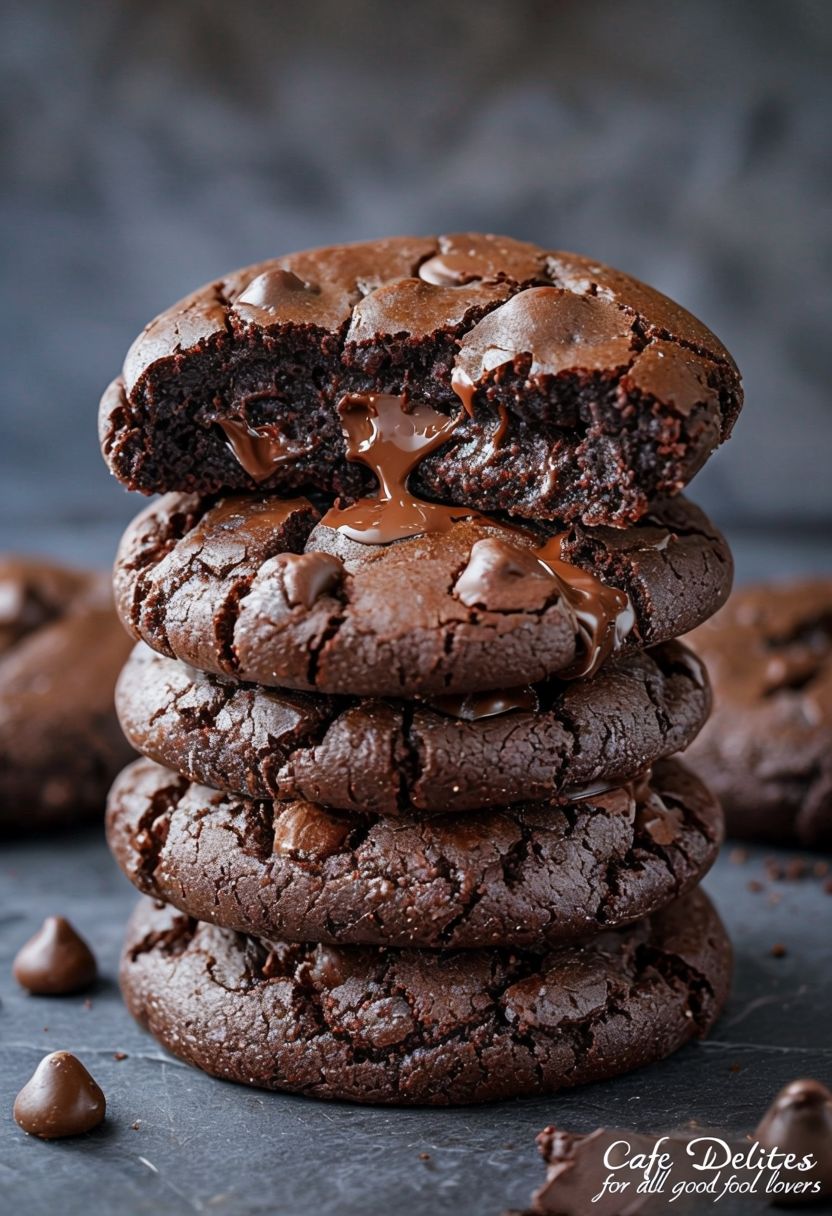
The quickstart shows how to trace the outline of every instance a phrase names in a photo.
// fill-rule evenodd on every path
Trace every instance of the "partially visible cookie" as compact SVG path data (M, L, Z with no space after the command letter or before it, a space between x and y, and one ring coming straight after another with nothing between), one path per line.
M262 942L199 922L145 899L130 923L121 969L122 990L130 1011L172 1053L212 1074L249 1085L363 1103L454 1105L546 1093L615 1075L660 1059L709 1031L725 1002L730 981L731 949L722 924L706 896L698 889L649 919L623 930L604 934L586 945L535 954L501 950L438 952Z
M680 498L657 504L643 522L630 529L571 527L557 539L559 578L540 562L542 538L495 519L464 518L442 531L385 544L362 544L323 522L306 499L281 500L264 496L215 500L171 494L153 503L133 521L123 537L115 567L116 603L126 628L154 649L204 670L266 685L344 694L408 697L513 687L595 664L610 647L646 647L679 635L707 618L725 599L731 586L732 562L724 539L696 506Z
M723 801L729 833L739 837L827 849L832 847L832 578L821 578L795 582L762 584L738 589L719 614L692 634L689 640L706 662L714 686L715 712L689 753L691 762Z
M649 780L561 806L543 803L426 821L378 819L360 821L307 801L267 802L239 798L194 785L145 759L124 770L110 792L107 820L108 843L121 868L141 891L167 902L193 917L256 936L289 940L428 948L493 946L536 949L587 937L650 915L695 885L713 863L722 835L721 810L706 788L677 762L662 762Z
M122 727L136 750L200 784L254 798L301 798L358 814L431 815L548 799L596 782L612 785L630 780L662 758L684 749L707 719L711 694L701 662L677 641L646 651L631 651L609 660L593 678L420 703L335 698L260 687L202 673L138 644L118 680L116 702Z
M131 645L113 609L107 575L69 569L46 560L5 556L0 559L0 831L22 831L66 825L103 810L106 793L115 773L130 758L131 750L120 732L113 705L114 684Z
M435 499L535 518L627 525L644 515L655 497L680 491L730 432L743 401L738 370L724 346L700 321L651 287L591 259L497 236L467 233L425 238L406 237L299 252L240 270L193 293L153 320L128 351L121 377L103 394L99 434L110 469L133 490L211 493L257 489L289 495L315 488L327 493L362 494L368 483L365 472L347 462L336 408L346 393L404 394L460 420L445 443L422 463L416 477L417 489Z

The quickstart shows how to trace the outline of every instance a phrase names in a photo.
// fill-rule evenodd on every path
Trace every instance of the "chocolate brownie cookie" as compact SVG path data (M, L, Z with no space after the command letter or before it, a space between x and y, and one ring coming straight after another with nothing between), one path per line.
M694 891L658 914L627 929L604 934L586 945L533 954L499 950L438 952L262 942L199 922L145 899L129 926L121 973L122 989L130 1011L174 1054L214 1075L250 1085L365 1103L449 1105L552 1093L562 1088L602 1079L655 1061L708 1032L723 1006L730 981L731 951L723 926L703 892Z
M384 818L361 821L306 801L253 801L199 787L145 759L128 767L115 782L108 803L108 845L125 874L141 891L171 904L191 916L256 936L299 941L420 947L484 947L543 948L626 924L658 910L698 882L714 860L721 838L722 819L718 803L698 780L676 762L662 762L649 779L561 806L545 803L423 821Z
M438 237L393 239L302 252L242 269L193 293L151 322L127 353L122 376L108 388L100 405L100 436L110 469L133 490L211 493L260 487L286 496L314 488L351 497L365 492L366 473L347 463L337 407L346 394L387 394L439 410L449 423L445 441L417 469L415 486L426 497L541 519L627 525L643 516L653 498L680 490L729 434L741 406L740 376L728 352L707 328L683 309L645 284L590 259L500 237L462 234Z
M703 725L710 708L710 692L702 663L677 641L643 652L631 651L607 662L592 679L557 682L494 693L437 698L433 704L335 698L262 688L203 673L137 645L116 686L116 704L123 730L136 750L200 784L255 798L301 798L356 813L433 815L550 798L581 785L625 783L662 758L684 749Z
M584 676L619 646L649 646L674 637L706 619L727 597L732 575L731 557L724 540L697 508L680 498L655 505L647 518L631 529L573 527L548 539L502 521L481 516L458 519L446 529L378 545L356 541L329 512L322 522L307 499L282 500L267 496L212 499L171 493L151 505L126 529L115 568L116 603L125 626L154 649L204 670L266 685L354 695L415 696L515 687L561 673Z
M691 761L723 800L729 833L740 837L829 849L832 845L832 578L739 588L715 619L698 629L689 639L707 663L714 685L715 713L690 752Z
M132 754L117 724L113 704L113 689L118 672L131 648L113 608L107 576L69 569L44 560L4 556L0 558L0 831L23 831L72 823L94 812L103 813L105 796L113 776Z

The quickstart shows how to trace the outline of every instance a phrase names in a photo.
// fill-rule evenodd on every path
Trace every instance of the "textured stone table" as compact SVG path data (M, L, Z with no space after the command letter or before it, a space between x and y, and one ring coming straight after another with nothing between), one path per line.
M798 1075L832 1081L832 897L817 878L772 883L765 874L763 850L752 850L744 865L723 856L707 883L727 922L737 948L736 991L711 1039L645 1071L552 1098L448 1111L371 1109L263 1093L212 1080L172 1059L134 1025L120 1003L115 977L123 923L135 896L116 870L96 832L49 849L32 842L3 846L0 881L0 1211L30 1216L177 1215L193 1212L299 1216L387 1216L395 1211L420 1216L495 1216L510 1204L522 1205L543 1174L532 1138L550 1120L579 1131L604 1123L661 1131L690 1120L739 1132L750 1131L775 1090ZM44 1143L23 1136L11 1117L12 1100L43 1054L61 1047L76 1052L92 1071L108 1097L108 1122L82 1140ZM28 997L14 986L8 969L17 946L38 927L45 912L65 913L93 943L104 977L86 1002L83 996L53 999ZM758 893L746 889L751 878L765 883ZM785 957L772 957L775 942L786 947ZM713 1211L732 1212L726 1200Z

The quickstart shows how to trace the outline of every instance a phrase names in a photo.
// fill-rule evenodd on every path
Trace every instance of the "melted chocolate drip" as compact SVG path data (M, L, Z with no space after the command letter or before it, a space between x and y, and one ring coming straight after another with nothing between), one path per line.
M560 553L567 534L563 533L554 536L536 551L539 561L550 571L576 618L581 642L581 655L569 668L559 674L562 678L571 679L588 677L596 671L611 653L619 649L635 625L634 611L627 595L619 589L608 586L590 573L563 560Z
M293 446L276 425L267 424L255 429L243 420L220 420L218 424L225 434L228 446L243 469L257 483L267 480L279 466L296 460L310 451L309 446Z
M660 794L651 786L652 768L647 768L627 782L608 782L601 780L583 787L574 787L564 792L563 801L571 803L603 798L621 791L636 807L636 825L638 830L649 835L656 845L665 846L672 844L678 837L681 827L681 817L679 811L667 806Z
M333 507L323 518L322 525L340 531L353 540L365 544L387 544L413 536L448 531L458 520L479 515L474 510L429 502L415 497L407 488L408 479L419 461L447 440L459 424L459 416L447 417L424 403L409 405L406 397L386 394L348 394L338 403L347 444L347 458L367 465L378 477L379 487L376 497L362 498L347 508Z
M451 380L452 387L469 418L473 418L475 414L473 400L476 387L462 368L453 368ZM498 420L490 437L484 463L489 463L499 451L508 429L509 423L509 411L503 402L498 402Z
M532 686L523 686L517 688L494 692L442 696L426 700L429 706L448 716L467 721L475 721L504 714L514 711L537 712L539 705L538 695Z
M375 497L361 499L347 508L333 507L323 516L322 525L339 531L362 544L386 544L427 533L446 532L460 519L471 518L494 523L472 509L428 502L415 496L407 488L408 479L420 460L445 442L457 427L462 415L448 418L425 403L409 404L406 397L386 394L348 394L339 403L347 445L347 459L364 462L376 475L380 485ZM634 626L635 618L627 594L603 583L593 575L562 560L561 551L566 534L558 534L532 550L538 562L556 583L557 590L574 614L581 643L581 655L563 674L564 678L582 678L593 674L613 651L618 649ZM499 523L507 533L531 539L532 534L514 524ZM463 396L462 403L466 412L472 403Z

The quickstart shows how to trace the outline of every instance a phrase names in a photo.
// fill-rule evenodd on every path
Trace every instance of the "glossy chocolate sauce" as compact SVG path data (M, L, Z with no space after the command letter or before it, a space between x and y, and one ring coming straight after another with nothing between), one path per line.
M559 589L575 615L581 642L579 656L571 666L559 674L563 678L582 678L593 674L611 653L619 649L635 625L635 616L628 596L620 590L606 585L590 573L563 560L561 550L567 538L566 532L552 537L535 551L538 559L550 572L559 585Z
M241 420L219 420L218 424L224 433L230 450L245 472L257 483L267 480L279 466L289 463L309 453L311 447L304 445L294 446L275 424L266 424L256 428Z
M476 387L462 368L454 368L451 379L452 387L469 418L473 418L475 414L473 399ZM493 431L489 438L485 464L494 458L500 449L509 425L509 417L508 410L504 403L497 402L498 419Z
M531 686L523 686L517 688L493 692L440 696L426 700L426 704L444 714L465 721L476 721L515 711L535 713L539 707L539 700L535 689Z
M349 394L339 404L347 446L347 459L362 461L377 475L379 486L376 496L360 499L349 507L332 507L320 522L362 544L384 544L429 533L446 532L459 520L470 517L501 529L523 541L534 540L534 534L520 526L490 519L473 509L436 504L416 497L408 488L408 480L420 460L447 440L458 425L461 415L448 418L425 403L409 404L406 397L383 394ZM603 583L593 575L563 560L561 553L566 533L554 536L532 550L541 568L555 581L556 589L573 612L580 641L580 656L563 674L566 679L590 676L612 652L618 649L634 626L635 618L627 594Z
M334 507L323 517L322 526L331 527L362 544L387 544L409 537L447 531L460 519L480 516L478 512L464 507L452 507L423 500L413 495L407 488L408 479L419 462L448 439L459 423L459 416L447 417L424 403L409 404L406 397L386 394L348 394L338 404L347 445L346 458L366 464L378 477L379 487L376 496L363 498L346 508Z

